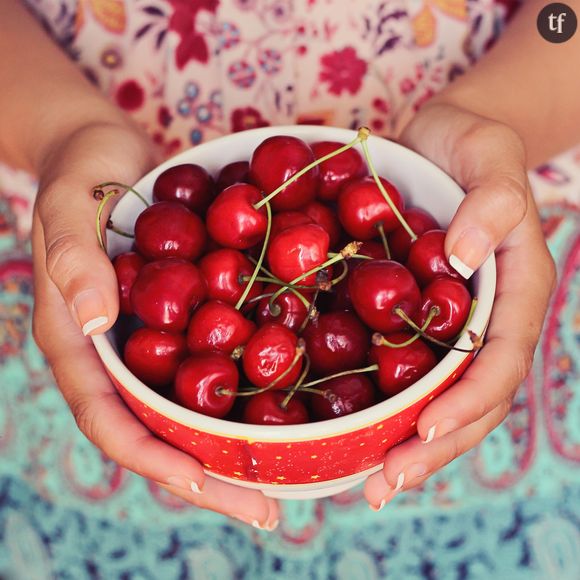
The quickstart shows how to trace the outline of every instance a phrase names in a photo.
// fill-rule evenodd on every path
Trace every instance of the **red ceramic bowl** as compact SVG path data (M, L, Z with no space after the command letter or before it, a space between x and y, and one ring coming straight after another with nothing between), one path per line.
M416 422L420 412L431 400L457 380L471 362L472 355L451 350L432 371L401 393L368 409L336 419L296 426L257 426L211 418L186 409L160 396L137 379L123 364L117 348L114 329L105 334L93 337L96 348L119 393L137 417L158 437L192 455L203 464L208 475L239 485L261 490L271 497L304 499L332 495L352 487L380 468L386 451L416 433ZM368 143L377 171L395 183L410 205L420 206L431 212L443 227L447 226L464 196L463 192L454 181L429 161L402 146L378 137L370 137ZM257 129L220 138L182 153L156 168L134 186L139 191L149 197L156 177L170 166L187 162L196 163L215 173L225 164L250 157L251 153L265 138L279 134L293 135L310 142L320 140L351 141L356 133L344 129L314 126L291 126ZM495 261L492 255L474 276L474 290L479 302L469 327L478 334L483 334L490 316L495 292ZM114 223L123 230L130 231L144 205L133 196L127 195L116 206L113 216ZM129 249L132 241L108 231L108 246L111 257ZM472 346L468 336L463 336L456 346L468 349Z

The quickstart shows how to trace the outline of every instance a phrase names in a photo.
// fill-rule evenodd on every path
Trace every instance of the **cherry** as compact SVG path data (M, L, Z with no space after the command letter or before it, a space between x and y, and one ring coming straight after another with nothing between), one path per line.
M467 321L469 315L472 299L470 294L466 287L459 281L448 277L435 278L422 292L421 327L425 322L431 309L434 305L439 309L439 313L435 315L426 330L426 334L442 341L451 340L459 334Z
M133 314L133 308L130 301L130 293L135 280L142 266L146 263L144 258L136 252L126 252L116 256L113 261L113 265L117 277L119 294L119 306L121 314L129 315Z
M176 332L184 331L187 327L190 315L200 303L205 300L207 292L205 282L197 267L187 261L176 258L168 258L146 264L140 270L131 291L130 299L135 313L146 325L154 329Z
M410 344L400 348L373 345L370 352L369 361L378 364L378 370L375 374L377 384L382 391L390 396L396 395L414 383L430 371L437 363L437 359L434 353L422 340L418 339ZM389 341L396 344L400 344L411 338L412 334L408 332L401 332L385 336Z
M305 142L295 137L287 136L275 136L267 139L260 144L253 153L250 163L250 180L267 195L273 192L299 171L303 169L315 160L313 152ZM314 167L278 193L270 202L274 211L278 211L298 209L315 198L318 185L318 167Z
M175 380L175 398L178 403L194 411L217 418L222 418L230 411L236 398L234 394L227 394L237 392L239 379L239 375L236 365L230 357L217 353L209 353L202 355L190 357L183 361L178 369Z
M214 300L220 300L234 306L241 296L247 285L247 281L242 280L242 276L251 276L254 270L254 266L246 256L237 250L229 249L221 249L206 254L199 262L198 265L206 281L208 290L208 298ZM260 295L262 291L262 282L255 281L249 293L248 300Z
M386 259L386 254L384 246L381 243L367 240L363 242L358 252L358 255L368 256L374 259Z
M308 413L306 408L300 400L294 397L290 400L285 409L281 405L286 397L286 393L277 391L269 391L250 397L245 407L243 415L244 422L250 424L275 425L288 425L308 423Z
M383 196L373 178L369 176L351 182L344 187L338 198L338 217L345 230L358 241L370 240L378 235L378 226L382 226L385 232L389 232L395 229L400 223L397 217ZM395 186L383 178L379 179L396 207L401 211L404 205L403 198Z
M308 312L306 307L298 297L292 291L286 291L274 300L274 305L279 307L280 311L278 315L272 314L269 303L270 298L267 294L272 294L278 290L279 286L272 284L265 288L264 292L266 295L259 303L256 312L256 321L259 327L268 323L275 322L284 326L293 332L297 332L303 324ZM311 294L301 291L302 295L309 300L311 299Z
M172 201L162 201L154 204L145 209L138 217L135 224L135 246L142 255L150 260L156 260L167 257L175 257L193 261L199 257L204 249L206 241L206 230L201 218L179 202Z
M170 384L174 379L179 365L187 356L188 352L185 337L181 334L173 334L144 327L136 330L128 339L124 348L124 361L126 366L134 375L148 386L154 388L162 387Z
M437 277L444 275L466 282L459 273L455 271L446 258L444 251L444 245L446 232L442 230L431 230L424 233L415 240L411 245L406 264L407 268L412 272L419 286L423 287L427 285Z
M249 161L238 161L226 165L220 170L216 184L216 189L218 193L222 191L231 185L238 183L249 183Z
M416 235L419 236L428 231L439 228L439 224L430 213L420 208L414 207L401 212L403 217ZM391 258L402 263L407 259L412 240L407 230L401 225L389 233L388 240L389 247L391 254Z
M306 351L309 356L312 371L319 376L324 376L350 369L359 367L365 363L370 346L370 336L364 326L354 314L349 312L331 312L319 316L317 320L311 321L306 328L303 335L306 345Z
M313 201L303 207L301 211L305 214L315 223L321 226L329 235L329 247L334 248L339 244L342 234L342 228L334 211L324 204L316 201Z
M325 201L336 201L339 194L340 190L345 184L354 179L365 176L368 172L365 162L359 152L355 149L351 148L321 163L319 167L319 185L317 195L318 199ZM316 159L319 159L343 146L343 143L328 141L323 141L314 143L310 145Z
M289 282L298 278L303 274L322 264L326 261L329 248L329 237L326 231L317 224L306 224L291 227L279 233L275 238L271 239L267 252L268 263L275 276L285 282ZM300 279L300 284L307 285L314 285L316 281L316 272Z
M296 361L297 355L298 337L288 329L280 324L274 323L268 323L259 328L246 345L243 355L243 369L248 379L255 387L262 388L269 386L273 381L278 379L283 373L292 367L275 385L274 389L282 389L295 383L300 373L301 367L301 360Z
M236 347L245 345L254 333L257 326L251 321L246 319L239 311L229 304L214 300L205 303L193 314L187 331L187 345L193 354L216 351L230 355Z
M332 397L313 394L310 403L310 409L317 420L326 420L354 413L369 407L375 403L375 389L372 382L366 377L361 374L353 374L331 379L319 385L318 389L327 391Z
M411 273L403 266L391 260L373 260L363 262L352 271L349 277L349 292L355 311L366 324L375 330L385 333L389 333L404 329L407 325L395 311L398 307L411 318L415 318L420 306L420 291Z
M208 232L212 239L224 247L243 250L250 248L262 240L265 236L267 229L267 217L265 208L255 209L254 205L262 199L260 191L252 185L239 183L226 188L218 195L207 211L206 224Z
M212 201L214 194L214 183L212 178L204 168L195 164L182 164L167 169L158 176L153 185L153 200L158 201L178 201L194 212L203 215Z
M272 239L280 233L280 232L293 226L314 223L314 220L301 211L284 211L274 214L272 221L270 239Z

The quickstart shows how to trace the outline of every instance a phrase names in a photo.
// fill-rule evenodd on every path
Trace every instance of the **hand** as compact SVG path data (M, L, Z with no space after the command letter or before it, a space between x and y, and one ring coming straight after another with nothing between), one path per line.
M92 124L80 129L52 149L40 170L40 186L34 213L33 232L33 250L35 286L34 336L52 368L60 389L72 411L80 430L110 458L131 471L157 482L172 493L197 506L235 517L263 529L273 529L278 519L278 505L259 492L233 486L205 476L201 465L190 456L157 439L138 421L124 404L109 379L89 338L85 335L104 332L112 326L118 314L118 294L115 275L110 261L98 246L95 228L97 202L91 197L92 188L100 182L115 181L132 184L155 164L154 153L148 139L132 126L115 124Z
M367 479L364 494L373 509L380 509L399 492L419 485L435 472L476 445L507 416L518 386L528 374L545 315L549 298L555 283L555 267L545 244L537 212L527 179L525 151L521 139L508 127L454 106L434 102L426 104L403 131L401 142L431 160L454 178L468 194L458 210L448 230L445 246L446 254L452 265L465 277L469 277L492 252L496 251L498 281L495 302L484 347L460 380L428 405L422 412L417 422L418 435L389 451L382 470Z

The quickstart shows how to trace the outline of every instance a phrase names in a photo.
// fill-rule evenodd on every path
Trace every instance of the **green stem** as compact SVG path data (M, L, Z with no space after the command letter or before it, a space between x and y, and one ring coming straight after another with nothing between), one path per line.
M132 192L135 195L148 207L150 206L149 202L144 198L144 196L137 191L132 187L128 185L118 182L105 182L98 185L93 188L93 192L101 190L106 187L110 187L112 186L116 187L120 187L127 190Z
M376 226L378 230L379 231L383 246L384 247L387 259L389 260L391 259L391 255L386 235L384 230L383 223L380 223Z
M300 386L304 381L310 369L310 357L306 353L304 354L305 362L304 369L295 385L291 389L286 397L280 405L281 408L285 410L290 401L300 387Z
M97 210L96 219L96 226L97 236L98 242L102 250L106 252L106 247L102 235L102 231L101 222L102 214L109 200L113 197L119 194L118 190L114 189L103 195L99 202Z
M135 235L121 230L115 227L111 219L110 218L107 222L106 228L111 231L115 233L124 237L134 239Z
M301 390L306 390L307 387L311 387L318 384L337 378L354 374L358 374L377 371L380 367L376 364L363 368L349 370L341 372L306 383L302 384Z
M307 311L306 317L298 330L297 335L301 335L310 321L318 317L318 311L315 305L320 291L319 288L315 293L310 307Z
M386 346L392 348L402 348L408 346L413 343L422 336L432 321L434 317L440 314L440 309L436 306L432 306L429 312L429 314L425 322L421 328L421 332L417 332L409 339L401 343L395 343L391 342L379 333L375 333L372 338L373 344L379 346Z
M478 303L478 300L475 296L472 300L469 313L466 321L462 329L458 334L451 342L455 342L466 332L471 321Z

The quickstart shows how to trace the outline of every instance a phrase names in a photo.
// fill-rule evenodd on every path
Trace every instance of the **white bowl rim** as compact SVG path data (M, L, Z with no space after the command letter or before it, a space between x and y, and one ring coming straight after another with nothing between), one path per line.
M163 397L145 385L127 369L111 343L110 332L91 337L98 353L107 369L133 397L165 417L197 431L229 438L269 442L288 442L330 438L369 427L397 414L426 397L452 375L469 355L466 353L452 350L428 373L415 383L400 393L368 408L346 416L306 424L277 426L245 424L207 416L185 408ZM191 162L190 156L194 149L216 147L216 154L225 139L242 139L250 133L259 138L261 133L264 138L274 135L291 135L308 140L312 139L312 132L316 131L317 139L349 142L357 132L342 128L312 125L266 127L236 133L198 145L182 152L167 160L140 179L134 187L139 190L140 183L174 165ZM478 304L469 327L479 336L485 332L491 313L495 294L496 278L495 258L493 253L474 275L479 279ZM399 154L406 156L423 171L430 172L446 182L450 192L456 196L464 197L465 193L454 180L429 160L393 141L372 135L369 138L369 145L378 140L382 142L381 146L398 150ZM469 349L473 346L466 332L455 345L460 348Z

